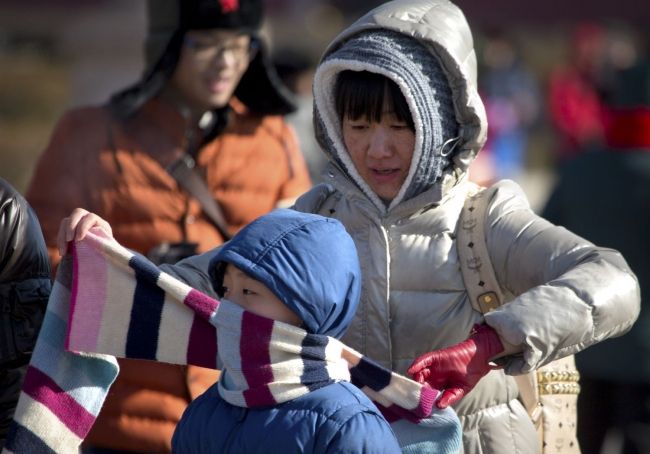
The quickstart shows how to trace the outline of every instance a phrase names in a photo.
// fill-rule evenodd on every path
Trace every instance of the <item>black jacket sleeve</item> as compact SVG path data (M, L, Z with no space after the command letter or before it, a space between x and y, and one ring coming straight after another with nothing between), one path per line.
M43 319L48 298L51 290L50 267L44 239L36 216L23 197L4 180L0 179L0 446L2 446L19 396L23 378Z

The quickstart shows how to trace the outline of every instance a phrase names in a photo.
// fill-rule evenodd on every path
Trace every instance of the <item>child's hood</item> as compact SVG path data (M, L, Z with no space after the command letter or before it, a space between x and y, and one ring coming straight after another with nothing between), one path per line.
M224 263L230 263L265 285L303 320L305 329L312 333L339 337L345 332L355 313L360 296L361 276L357 253L353 240L339 221L321 216L284 209L279 209L252 222L221 248L210 263L210 272L213 283L223 281Z

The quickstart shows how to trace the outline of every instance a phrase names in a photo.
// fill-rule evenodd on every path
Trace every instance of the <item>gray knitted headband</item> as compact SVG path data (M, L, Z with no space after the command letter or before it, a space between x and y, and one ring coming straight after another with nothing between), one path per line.
M315 122L317 138L326 151L350 176L378 206L385 208L382 203L363 181L354 167L343 145L340 121L337 116L332 94L337 74L343 70L368 71L381 74L396 82L404 94L412 114L416 132L416 143L409 174L402 188L390 205L389 209L401 201L412 198L433 186L449 163L448 151L443 153L443 146L458 135L458 130L451 91L446 77L436 57L423 45L415 39L396 32L384 30L370 30L355 36L347 41L338 49L326 57L317 70L314 84L315 106Z

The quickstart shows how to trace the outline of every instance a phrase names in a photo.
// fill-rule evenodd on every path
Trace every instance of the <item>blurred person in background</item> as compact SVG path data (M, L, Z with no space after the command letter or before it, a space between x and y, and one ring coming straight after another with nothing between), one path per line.
M177 0L151 1L148 5L148 33L146 45L146 67L140 82L114 95L106 105L77 108L66 113L55 128L50 143L37 164L27 196L41 219L51 262L55 267L60 258L55 246L59 222L76 206L99 214L110 222L116 239L127 247L147 255L158 263L172 262L218 245L249 222L279 206L291 205L293 199L312 186L293 131L282 116L294 110L290 92L281 84L270 63L266 47L257 33L263 17L262 0ZM170 452L172 432L188 403L215 382L218 373L206 369L121 360L121 372L94 427L87 439L86 448L110 452Z
M524 170L525 165L529 131L539 117L540 105L540 95L537 81L531 72L524 65L512 40L499 30L488 33L481 54L479 73L479 90L485 105L488 121L488 139L478 158L488 160L491 171L488 176L492 179L483 183L488 183L505 178L517 179Z
M297 107L296 111L286 116L288 122L293 126L297 133L301 150L306 160L312 182L319 183L323 181L322 174L327 164L327 160L315 138L312 118L313 108L312 84L315 67L315 63L307 52L285 47L277 50L274 57L274 64L277 71L284 84L292 91L295 96Z
M4 179L0 178L0 450L4 444L9 426L16 407L27 368L42 322L51 288L50 269L46 247L37 217L24 198Z
M650 452L650 246L649 238L650 228L650 64L647 60L617 74L612 92L609 111L610 121L605 132L605 145L589 153L582 153L560 170L558 183L551 195L543 214L548 219L573 231L591 241L621 251L640 280L642 300L641 310L638 320L630 332L619 338L607 340L576 355L576 363L581 376L581 391L578 402L578 436L583 454L616 453L637 454Z
M558 140L556 159L559 164L565 163L579 153L599 145L602 141L605 123L605 112L603 104L601 84L602 71L606 50L606 31L600 26L593 24L581 24L573 31L567 63L555 68L550 75L548 90L548 106L551 121L555 129Z
M612 103L611 97L615 95L617 80L620 71L631 67L637 63L643 53L642 36L634 29L624 24L617 24L608 27L607 32L603 59L599 73L599 90L602 95L606 113L606 121L609 121L609 107Z

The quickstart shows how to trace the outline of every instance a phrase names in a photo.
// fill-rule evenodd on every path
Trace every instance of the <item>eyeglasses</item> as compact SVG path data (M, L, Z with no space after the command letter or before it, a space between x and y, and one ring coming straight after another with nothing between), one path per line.
M239 42L231 42L219 43L205 39L199 39L187 34L184 39L184 45L193 51L195 58L203 60L212 60L216 58L224 58L228 55L236 61L241 62L245 60L251 61L255 56L259 46L257 39L251 37L249 43L244 44Z

